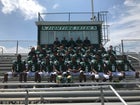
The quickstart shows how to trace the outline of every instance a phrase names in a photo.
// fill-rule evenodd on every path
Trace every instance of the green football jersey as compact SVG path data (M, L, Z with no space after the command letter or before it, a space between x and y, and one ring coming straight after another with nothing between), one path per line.
M46 72L53 72L53 62L52 64L50 60L48 63L42 62L41 65L41 69Z
M13 71L18 72L22 72L26 69L25 64L25 62L20 60L18 61L19 60L15 61L14 62L12 66Z
M93 62L93 67L96 71L97 72L104 72L104 64L102 60L95 60L94 64Z
M30 61L29 63L28 61L28 71L35 72L40 70L40 66L38 62L34 62Z
M106 61L107 69L112 72L116 72L117 70L117 65L116 61L113 62L109 61L107 63Z

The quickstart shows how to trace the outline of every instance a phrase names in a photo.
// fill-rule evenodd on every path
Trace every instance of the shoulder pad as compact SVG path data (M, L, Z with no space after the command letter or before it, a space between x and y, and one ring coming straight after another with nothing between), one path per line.
M104 62L108 64L109 62L109 60L104 60Z
M80 65L84 65L84 62L80 62Z
M109 57L109 55L107 54L103 54L103 57Z
M42 58L43 56L43 54L39 54L39 57Z
M57 65L58 63L58 61L54 61L54 65Z
M40 60L36 63L41 64L41 61Z
M90 63L95 63L97 61L94 59L90 61L92 62Z
M116 60L117 65L118 64L120 64L124 61L120 60Z
M80 63L80 60L76 60L77 63Z
M30 64L33 62L31 61L26 62L29 64Z
M42 61L41 63L42 65L45 64L45 61Z

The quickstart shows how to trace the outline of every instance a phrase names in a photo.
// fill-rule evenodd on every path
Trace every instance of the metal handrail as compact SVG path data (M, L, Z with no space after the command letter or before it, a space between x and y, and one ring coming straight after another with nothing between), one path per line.
M124 105L128 105L127 104L124 100L117 92L111 85L109 86L110 88L120 100Z
M92 16L92 17L89 18L93 18L92 14L94 14L94 18L95 16L97 20L100 21L104 21L105 23L105 25L107 25L106 22L107 24L107 19L104 18L106 17L107 18L108 11L102 11L98 12L93 12L95 13L91 12L64 12L50 13L38 13L38 21L49 21L44 18L43 17L47 15L56 15L54 14L61 15L66 15L66 17L68 21L72 21L71 17L72 19L72 15L81 15L79 14L83 15L88 14Z
M140 62L140 59L131 55L127 55L127 56L132 58Z

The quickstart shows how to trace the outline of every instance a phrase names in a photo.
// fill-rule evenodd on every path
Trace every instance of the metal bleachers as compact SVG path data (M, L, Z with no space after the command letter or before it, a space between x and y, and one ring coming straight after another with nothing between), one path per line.
M140 105L140 84L139 79L135 80L136 79L129 78L123 81L119 82L92 82L89 80L86 82L80 83L76 81L73 82L75 83L63 83L65 84L57 83L49 83L48 81L44 80L40 83L35 83L32 78L29 82L23 83L18 83L17 78L13 78L7 83L0 83L0 104L15 104L20 105L18 104L25 105L34 105L38 104L39 105L43 104L52 105L76 105L83 104L89 105L93 104L96 105ZM3 74L6 72L11 70L12 61L16 59L16 55L2 55L0 61L0 74L1 80L2 82ZM23 59L26 59L27 55L26 53L24 56L23 54ZM121 97L120 100L116 94L118 93L119 97ZM4 86L8 86L7 90L6 88L5 90ZM114 93L115 90L117 93ZM125 101L123 104L122 101ZM126 101L127 104L125 104Z
M116 83L117 84L108 82L104 83L94 83L89 82L91 83L71 83L67 84L57 83L0 83L0 85L16 86L20 85L24 87L20 88L14 88L4 89L0 89L0 103L3 104L20 104L29 105L34 104L32 105L39 104L48 104L57 105L61 104L68 105L78 105L84 103L88 103L85 105L91 105L91 103L95 105L109 105L112 103L117 103L114 105L139 105L140 103L140 90L137 86L133 87L133 85L139 85L140 83L140 82L132 82L126 83L128 82ZM128 85L130 86L129 88L125 87L124 86ZM27 87L29 88L23 86L34 86L32 87ZM119 86L121 85L122 87L118 87L119 84ZM36 85L36 89L35 87Z

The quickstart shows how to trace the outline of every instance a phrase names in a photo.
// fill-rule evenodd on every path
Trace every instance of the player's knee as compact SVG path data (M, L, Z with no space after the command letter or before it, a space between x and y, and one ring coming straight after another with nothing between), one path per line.
M138 78L139 78L139 75L140 73L138 72L137 71L135 77Z

